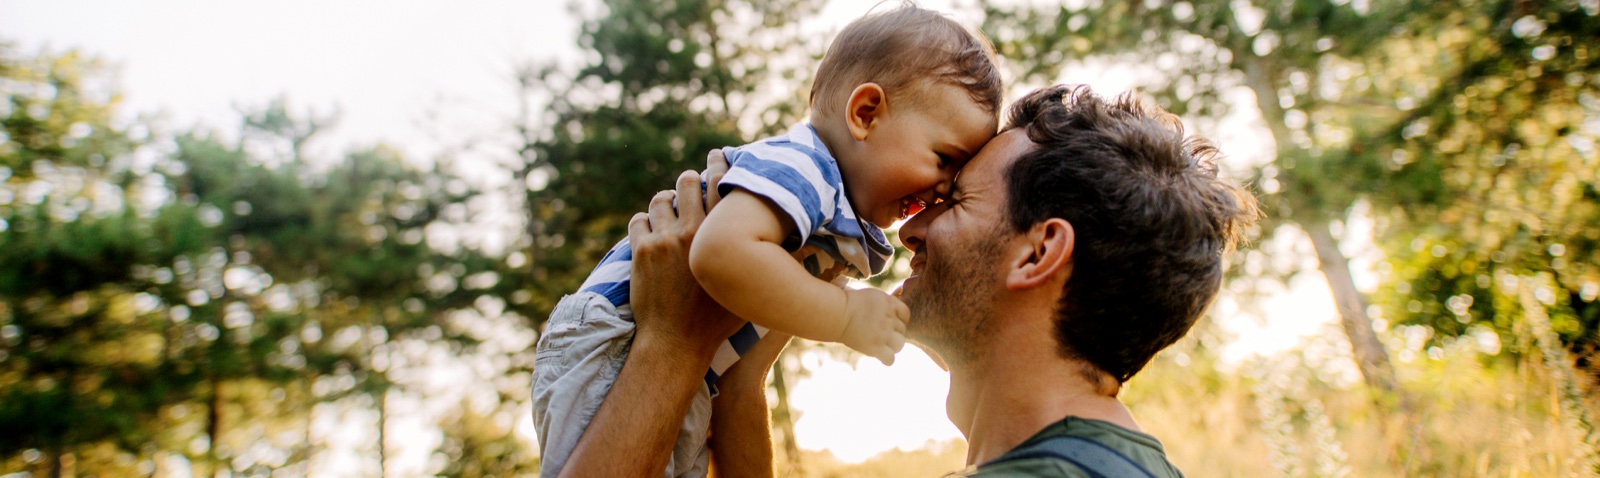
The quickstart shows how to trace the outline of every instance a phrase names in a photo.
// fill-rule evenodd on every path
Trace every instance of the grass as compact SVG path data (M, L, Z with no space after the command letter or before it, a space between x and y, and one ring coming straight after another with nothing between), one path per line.
M1395 362L1402 387L1418 400L1412 411L1402 413L1395 400L1374 395L1349 375L1349 366L1311 346L1297 354L1221 368L1190 344L1164 354L1130 384L1122 396L1146 431L1162 440L1171 460L1189 476L1518 477L1588 476L1579 461L1584 449L1577 431L1565 423L1557 384L1538 360L1483 355L1466 343L1404 355L1410 360ZM810 477L874 477L939 476L962 468L966 445L958 440L911 451L890 451L858 464L841 464L826 452L803 452L801 472L787 475ZM1589 410L1598 409L1590 393Z

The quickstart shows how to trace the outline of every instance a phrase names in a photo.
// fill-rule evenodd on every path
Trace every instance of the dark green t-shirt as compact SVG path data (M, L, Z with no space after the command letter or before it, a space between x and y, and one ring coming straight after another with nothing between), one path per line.
M1167 460L1163 447L1154 437L1103 421L1073 417L1069 417L1046 427L1002 457L990 462L999 464L984 464L948 476L991 478L1014 477L1091 477L1087 472L1064 460L1044 457L1006 461L1000 462L1012 453L1048 438L1059 436L1071 436L1092 440L1121 453L1159 478L1182 478L1182 473Z

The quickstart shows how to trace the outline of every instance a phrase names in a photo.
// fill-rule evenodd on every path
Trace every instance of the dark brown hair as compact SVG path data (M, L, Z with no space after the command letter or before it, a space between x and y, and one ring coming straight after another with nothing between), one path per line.
M973 100L989 113L998 112L1002 94L1002 85L992 46L984 36L967 30L942 14L905 2L898 8L865 16L850 23L835 38L818 67L809 98L811 108L829 116L855 87L868 82L878 83L892 100L909 105L921 104L913 88L922 80L940 81L963 87Z
M1179 118L1129 93L1106 101L1086 87L1059 85L1032 92L1010 108L1007 129L1022 128L1037 146L1017 159L1008 174L1007 220L1016 231L1024 231L1049 218L1065 218L1074 228L1073 269L1059 301L1054 331L1064 356L1084 360L1123 383L1144 367L1155 354L1185 335L1217 295L1223 277L1223 255L1259 215L1253 195L1216 177L1220 152L1205 139L1184 134Z

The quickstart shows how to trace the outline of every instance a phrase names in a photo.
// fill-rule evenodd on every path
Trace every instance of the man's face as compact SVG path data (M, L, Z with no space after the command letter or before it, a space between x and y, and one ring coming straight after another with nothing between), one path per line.
M1032 148L1033 144L1021 130L1012 130L995 137L969 162L956 181L951 200L916 215L900 228L900 238L915 254L911 262L912 273L903 286L902 297L911 309L911 320L908 327L909 337L928 345L950 361L971 360L990 333L983 324L993 311L995 292L1003 288L1002 245L1015 234L1004 219L1008 194L1004 174L1018 157Z

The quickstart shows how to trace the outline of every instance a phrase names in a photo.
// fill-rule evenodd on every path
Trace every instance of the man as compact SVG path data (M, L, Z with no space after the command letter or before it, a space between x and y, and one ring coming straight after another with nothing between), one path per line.
M1184 335L1214 299L1222 281L1222 255L1257 214L1252 196L1216 178L1216 151L1201 138L1185 138L1177 118L1127 96L1106 102L1084 88L1057 86L1033 92L1012 107L1008 126L964 168L950 199L914 217L900 229L901 240L916 253L902 295L913 312L908 334L936 352L952 370L947 415L969 441L967 476L1181 476L1155 439L1144 433L1115 395L1158 352ZM695 174L680 176L677 213L671 208L673 194L657 195L647 215L636 216L629 229L635 245L635 272L656 275L655 284L677 284L677 290L635 291L640 328L633 353L650 357L630 360L564 472L572 476L658 476L694 387L717 345L739 323L711 303L686 275L685 252L702 215ZM716 413L766 413L762 378L787 337L769 337L722 379ZM713 468L730 477L771 474L770 438L766 428L720 429L713 425ZM689 358L671 349L699 351Z

